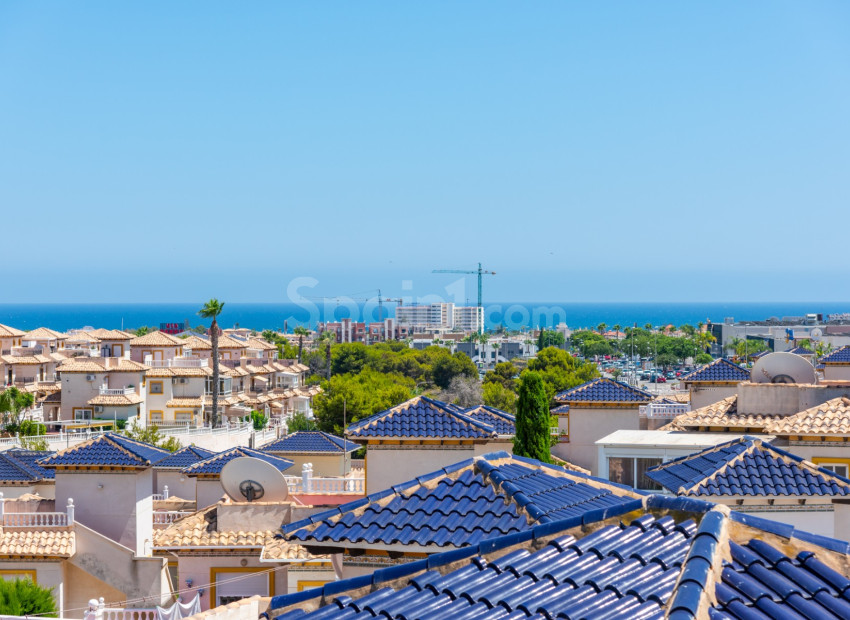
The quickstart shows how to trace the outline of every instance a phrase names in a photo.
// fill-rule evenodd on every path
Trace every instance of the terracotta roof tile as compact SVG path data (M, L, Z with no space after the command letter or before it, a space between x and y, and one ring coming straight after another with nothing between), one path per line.
M202 406L202 397L197 397L195 398L174 398L166 402L166 407L170 408L183 407L197 408Z
M0 324L0 337L15 337L24 336L25 332L12 327L6 325Z
M24 340L37 340L52 339L63 340L67 338L65 334L57 332L45 327L40 327L28 332L23 337Z
M199 350L211 350L212 347L210 342L197 336L192 335L183 340L183 344L184 348L189 348L194 351Z
M132 394L130 395L99 395L87 401L87 405L126 406L133 405L142 403L145 400L137 394Z
M139 337L135 337L130 342L130 347L159 346L171 347L180 346L184 346L184 341L176 337L160 331L154 331Z
M189 547L204 547L217 546L240 547L262 547L273 540L276 532L271 530L255 531L217 531L217 513L220 504L216 504L185 517L173 523L166 528L154 532L154 547L163 549Z
M134 336L125 332L118 330L112 330L99 328L97 329L87 331L89 332L84 332L100 340L130 340L134 338Z
M29 355L25 356L19 355L2 355L0 358L1 361L8 365L36 365L53 362L52 358L42 355Z
M302 561L323 559L327 559L327 556L315 556L309 553L303 546L289 542L282 538L275 538L266 544L263 548L260 557L260 561L296 561Z
M778 435L836 435L845 436L850 435L850 399L842 396L790 416L779 417L765 428L765 432Z
M72 556L75 551L75 535L72 529L65 529L49 531L32 528L20 529L11 529L5 528L0 535L0 557L56 557L67 558Z
M247 343L243 341L238 340L228 336L223 335L219 337L218 344L218 349L242 349L247 348Z
M774 420L780 417L776 415L748 414L737 414L737 394L709 405L678 416L659 430L689 430L702 427L719 427L729 429L749 429L755 431L762 430Z

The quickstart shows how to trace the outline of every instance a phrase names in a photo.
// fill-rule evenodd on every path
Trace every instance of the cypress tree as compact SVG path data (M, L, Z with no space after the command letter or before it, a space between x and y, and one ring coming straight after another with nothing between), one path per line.
M550 421L549 404L542 378L537 372L527 371L522 374L518 393L516 423L516 434L514 440L514 454L536 459L546 463L551 462L550 453Z

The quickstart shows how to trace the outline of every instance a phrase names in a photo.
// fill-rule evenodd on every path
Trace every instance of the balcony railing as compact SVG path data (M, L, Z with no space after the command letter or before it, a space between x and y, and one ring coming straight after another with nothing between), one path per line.
M22 347L20 346L11 348L11 355L14 357L26 357L30 356L39 355L43 353L43 347L36 345L37 346Z
M34 528L57 527L66 527L74 523L74 508L73 499L68 499L68 503L65 512L24 512L18 513L5 511L5 501L1 492L0 494L0 524L4 527L30 527Z
M104 387L100 387L99 394L105 396L117 396L132 395L136 393L135 388L133 387L116 388L116 389Z
M639 416L652 419L672 419L691 410L690 404L672 404L650 403L651 404L639 406Z
M155 360L150 356L145 356L144 364L152 368L203 368L208 367L209 363L208 359L203 359L196 357L176 357L171 359L159 360Z
M307 479L291 476L286 476L290 494L313 494L356 493L365 494L365 478L312 478Z
M155 511L153 514L153 525L169 525L193 513L190 511Z

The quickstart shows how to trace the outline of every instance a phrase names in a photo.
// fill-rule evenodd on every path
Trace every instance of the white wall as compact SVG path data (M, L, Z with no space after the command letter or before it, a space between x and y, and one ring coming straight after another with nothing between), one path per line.
M155 483L155 493L162 494L166 485L169 487L169 496L183 499L191 501L195 501L196 495L196 478L188 476L184 476L179 470L164 470L154 469Z
M208 479L196 478L196 506L198 510L205 508L218 502L225 494L224 490L219 479Z
M598 471L598 449L595 442L618 430L640 430L639 408L636 406L627 408L585 408L571 407L569 414L569 442L556 444L552 449L553 454L571 463L590 470L596 476ZM559 424L563 423L563 418L559 417Z
M69 498L74 500L76 520L141 555L149 553L152 536L152 494L153 483L152 470L149 468L138 472L79 470L74 471L56 470L56 506L66 506Z
M707 386L696 384L691 384L689 388L692 410L710 405L738 393L738 386Z
M421 475L433 472L441 468L473 457L475 453L472 445L455 448L448 446L425 447L413 449L378 449L368 447L366 457L366 494L372 493L386 489L395 484L409 481Z

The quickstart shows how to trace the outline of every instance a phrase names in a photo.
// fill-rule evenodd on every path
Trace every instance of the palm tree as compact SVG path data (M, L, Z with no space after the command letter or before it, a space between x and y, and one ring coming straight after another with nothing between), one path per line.
M330 381L331 373L331 345L336 341L336 333L327 330L320 333L318 340L320 342L325 342L326 350L326 379Z
M305 327L301 326L297 326L293 330L295 334L299 336L298 361L299 365L301 363L302 359L303 341L304 337L309 335L309 330Z
M213 298L206 303L198 313L199 317L211 319L210 333L211 337L213 370L212 384L212 424L214 427L220 425L220 420L218 404L219 398L219 357L218 346L219 332L217 318L221 313L224 306L224 302L219 302L217 299Z
M34 398L33 394L26 392L22 392L15 387L11 387L0 393L0 412L2 416L4 424L12 424L16 426L20 423L20 413L33 406L34 402Z
M602 335L604 334L606 327L607 329L607 324L603 322L597 326L597 331Z
M743 342L743 340L737 337L733 338L726 344L725 349L732 352L736 355L739 347Z
M653 331L653 327L652 323L647 322L644 326L644 329L648 331Z

